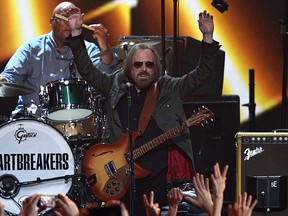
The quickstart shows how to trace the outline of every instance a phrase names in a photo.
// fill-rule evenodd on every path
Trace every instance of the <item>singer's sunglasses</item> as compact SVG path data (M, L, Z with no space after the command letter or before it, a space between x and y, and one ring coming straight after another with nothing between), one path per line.
M154 67L155 63L151 61L145 61L147 62L143 61L144 62L139 61L135 61L133 64L134 67L138 69L144 66L143 65L144 63L146 67L150 69L152 69Z

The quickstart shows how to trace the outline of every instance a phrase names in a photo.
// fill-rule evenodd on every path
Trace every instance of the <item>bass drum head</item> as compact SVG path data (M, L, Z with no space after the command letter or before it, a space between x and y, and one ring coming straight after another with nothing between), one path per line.
M5 206L4 210L18 215L21 209L23 200L27 197L35 193L41 193L45 195L56 195L60 193L66 194L70 189L72 182L71 177L65 180L64 176L69 175L73 175L75 171L74 157L70 148L66 140L61 133L48 124L34 119L18 119L6 123L0 126L0 200L4 202ZM59 179L50 180L59 177L64 177ZM51 179L48 181L44 180Z

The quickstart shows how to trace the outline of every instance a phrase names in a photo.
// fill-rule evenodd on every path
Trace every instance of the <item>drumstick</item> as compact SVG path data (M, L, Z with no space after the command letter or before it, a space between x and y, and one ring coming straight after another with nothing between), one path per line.
M55 17L56 17L63 20L68 21L68 18L59 14L55 13ZM91 27L85 24L82 24L82 27L92 31L93 31L95 30Z

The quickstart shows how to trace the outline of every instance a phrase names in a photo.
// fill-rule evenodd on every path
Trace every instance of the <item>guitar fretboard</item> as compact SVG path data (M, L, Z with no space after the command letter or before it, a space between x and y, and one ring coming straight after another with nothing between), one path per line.
M133 151L133 159L135 160L148 152L154 148L158 146L166 141L171 138L175 136L184 130L187 126L186 122L185 122L179 126L172 129L164 133L157 137L145 144L138 148Z

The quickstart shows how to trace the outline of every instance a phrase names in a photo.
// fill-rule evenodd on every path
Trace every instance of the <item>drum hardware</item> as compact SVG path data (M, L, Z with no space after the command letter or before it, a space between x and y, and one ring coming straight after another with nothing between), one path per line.
M79 191L81 191L84 189L79 187L75 188L75 182L79 182L84 176L84 174L80 174L68 175L51 178L44 179L38 178L34 181L20 182L18 180L15 176L7 174L3 174L5 175L0 176L0 197L4 198L5 199L11 199L19 209L20 211L22 207L21 203L19 203L14 199L17 195L20 190L21 187L35 186L44 182L51 181L60 180L58 179L63 179L67 181L72 178L72 187L74 191L74 196L70 198L72 198L75 203L79 198L75 195L75 193L79 194ZM81 204L82 208L86 202L82 197L81 201L82 205ZM49 209L44 211L44 215L48 214ZM10 212L8 212L7 211L7 215L15 215ZM94 197L94 200L96 200L96 197ZM70 194L70 191L67 193ZM35 193L37 192L36 190Z
M38 115L36 114L38 107L34 101L32 100L31 99L31 104L29 107L27 103L23 104L23 117L26 118L38 118Z
M78 142L73 142L71 143L70 141L71 146L72 146L71 148L74 155L75 161L75 172L77 173L81 173L82 171L82 158L83 158L85 154L85 150L88 148L88 144L86 143L82 144L84 143Z
M83 177L75 178L73 179L72 184L71 190L69 191L67 195L74 201L79 208L84 208L86 203L90 203L99 202L99 200L90 188L90 186L87 181L84 175Z
M0 195L1 197L6 199L15 197L18 193L20 188L17 186L19 186L19 182L17 178L15 176L8 174L3 174L5 175L0 176Z
M51 178L43 179L39 178L39 177L35 180L30 181L20 182L19 181L16 177L10 174L5 174L1 176L0 177L0 185L2 185L0 188L0 196L5 199L7 199L14 198L18 193L21 187L24 187L36 185L44 182L53 181L63 179L64 179L66 183L69 179L77 178L85 175L83 174L77 174L61 176Z
M31 88L27 87L23 85L18 84L8 83L3 82L1 83L0 84L0 97L12 97L21 95L25 95L33 93L35 91Z

